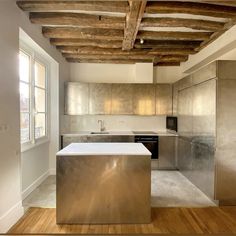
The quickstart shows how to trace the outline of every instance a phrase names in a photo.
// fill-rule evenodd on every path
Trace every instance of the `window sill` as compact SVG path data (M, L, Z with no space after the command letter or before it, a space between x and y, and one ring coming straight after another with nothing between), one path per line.
M22 144L21 145L21 153L23 153L27 151L35 148L43 144L48 143L49 143L49 141L48 137L39 139L34 143L30 142Z

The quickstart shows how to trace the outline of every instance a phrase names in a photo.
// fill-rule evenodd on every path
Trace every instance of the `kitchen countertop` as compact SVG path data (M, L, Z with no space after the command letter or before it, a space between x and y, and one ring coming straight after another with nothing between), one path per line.
M131 131L105 131L109 133L93 134L90 133L95 131L78 131L80 132L69 133L65 133L61 134L61 136L68 137L85 136L95 136L99 135L106 136L137 136L140 134L135 134ZM139 135L148 136L178 136L178 134L174 132L168 131L155 131L151 130L150 132L155 132L151 134L149 133L145 134L143 133Z
M151 153L143 144L139 143L72 143L57 153L57 156L65 156L70 155L68 156L87 155L136 155L140 156L147 155L151 156Z

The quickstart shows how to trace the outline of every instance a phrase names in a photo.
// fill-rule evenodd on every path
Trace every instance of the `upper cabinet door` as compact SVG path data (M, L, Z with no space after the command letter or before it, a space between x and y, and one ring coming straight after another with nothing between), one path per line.
M88 99L89 89L88 84L75 82L70 82L65 84L65 114L68 115L81 115L88 114Z
M216 124L216 79L212 79L197 85L195 87L194 85L193 96L193 132L194 136L215 136Z
M156 115L172 115L172 85L168 84L160 84L156 85Z
M136 84L132 87L134 88L133 105L133 113L136 115L155 115L155 86L152 84Z
M89 103L89 114L111 114L111 84L89 84L89 98L90 96Z
M133 85L131 84L112 84L112 106L111 104L112 109L111 113L114 114L132 115L133 113Z
M180 136L184 136L190 138L192 138L193 132L193 87L189 87L191 88L184 89L180 91L179 90L178 101L178 132Z

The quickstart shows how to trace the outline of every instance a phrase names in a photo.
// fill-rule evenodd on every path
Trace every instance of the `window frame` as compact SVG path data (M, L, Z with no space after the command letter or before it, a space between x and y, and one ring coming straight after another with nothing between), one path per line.
M21 144L21 151L23 152L35 147L44 143L49 142L50 126L49 127L50 113L49 105L50 103L50 86L49 88L50 80L50 64L46 59L46 58L32 48L26 44L24 42L20 41L19 53L21 51L30 57L30 71L29 80L30 90L29 94L30 106L30 140ZM39 87L35 85L35 62L37 62L45 66L45 70L46 70L45 74L46 78L45 85L45 114L44 111L45 117L45 136L44 136L37 138L35 136L35 125L36 111L36 107L35 88ZM19 85L21 81L19 77Z

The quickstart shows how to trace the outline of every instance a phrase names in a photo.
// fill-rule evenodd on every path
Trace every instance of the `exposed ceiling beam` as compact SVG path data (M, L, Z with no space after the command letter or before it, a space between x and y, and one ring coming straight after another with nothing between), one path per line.
M165 31L161 32L149 31L142 31L144 30L140 31L139 32L137 36L138 39L143 39L162 40L193 40L193 41L197 40L197 41L201 40L205 40L209 39L212 33L206 32L177 32L171 31L167 32Z
M148 1L145 12L147 13L154 14L161 14L176 13L180 13L197 15L201 15L214 17L227 18L231 18L236 16L236 7L218 5L203 3L191 2L169 1Z
M67 53L63 53L62 55L67 58L71 58L84 59L91 60L95 59L106 60L112 60L110 59L117 60L129 60L127 59L136 60L151 60L151 61L156 57L153 55L131 55L133 54L120 55L110 54L112 55L96 54L77 54Z
M17 5L22 9L25 11L35 12L46 11L79 11L77 10L86 11L95 11L110 12L114 12L125 13L129 10L128 5L126 1L58 1L54 1L50 0L46 1L42 1L38 0L40 1L17 1Z
M118 64L127 64L144 63L152 63L152 61L150 60L105 60L95 59L91 60L83 59L66 58L67 61L71 63L97 63Z
M232 6L236 6L236 2L233 0L227 0L229 1L225 0L221 0L211 1L203 0L203 2L212 4L223 5Z
M86 39L68 38L63 39L61 38L53 38L51 39L50 40L51 44L57 46L76 46L78 47L83 46L87 46L105 48L122 48L122 41L116 40L111 41L109 40L96 40Z
M172 55L164 56L144 55L101 55L102 54L94 55L86 55L74 54L64 53L62 54L65 58L69 58L83 60L141 60L155 62L182 62L187 60L189 56L185 55Z
M96 47L81 47L61 46L56 47L63 53L78 54L82 55L83 54L87 55L87 54L91 55L95 54L108 55L157 55L187 55L196 53L196 51L192 49L181 49L171 48L147 49L134 49L129 51L125 51L120 49L108 49L110 48L105 49Z
M145 10L146 4L147 1L143 1L129 1L130 10L129 11L126 16L126 23L124 31L124 38L122 46L123 51L124 50L128 50L132 49L134 44L139 27L141 20Z
M167 56L162 56L158 62L166 62L170 63L177 62L184 62L188 60L188 56L184 55L178 55L180 56L174 55L169 55Z
M204 20L191 19L175 18L169 18L166 17L162 18L143 18L141 23L140 26L141 27L183 27L190 28L196 30L201 30L214 31L218 30L224 26L224 23L220 22Z
M80 63L104 63L123 64L127 64L142 63L146 63L144 62L151 63L155 62L154 63L155 65L166 66L173 66L180 65L180 62L186 61L187 59L187 57L181 58L176 58L172 57L168 58L160 58L158 59L154 62L154 60L155 59L141 59L143 60L137 59L97 59L99 58L90 59L72 58L68 57L65 59L69 62Z
M180 62L158 62L153 65L155 66L180 66Z
M29 14L29 16L32 23L39 24L45 26L74 26L82 28L84 27L91 28L103 28L124 29L125 23L125 17L100 16L96 15L77 13L62 13L56 12L58 13L46 12L34 12Z
M46 37L53 38L73 38L88 39L92 39L111 40L122 40L123 38L123 30L104 29L84 28L81 29L76 27L43 27L42 31L44 36Z
M208 40L203 41L199 47L197 48L195 49L199 51L201 50L205 47L207 46L218 38L228 30L234 25L236 24L236 19L234 19L230 20L228 23L227 22L221 30L214 32Z
M194 49L200 45L202 41L191 41L183 40L185 41L169 40L145 40L143 44L142 44L137 40L134 46L135 48L139 48L143 49L148 48L146 49L155 48L171 48L190 49Z

